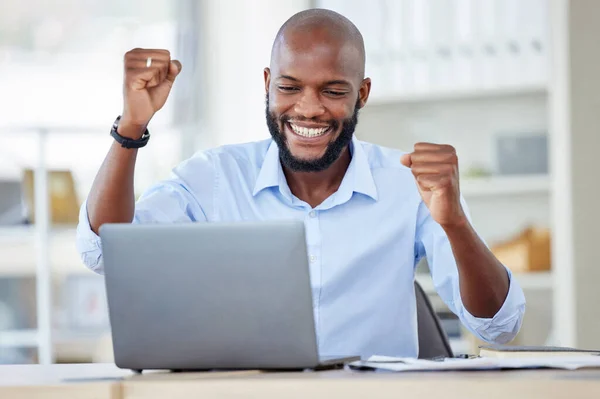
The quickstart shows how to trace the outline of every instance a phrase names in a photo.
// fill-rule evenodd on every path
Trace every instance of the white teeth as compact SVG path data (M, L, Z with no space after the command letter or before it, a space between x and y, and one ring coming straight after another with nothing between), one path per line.
M290 123L290 125L295 133L302 136L307 137L315 137L319 136L323 134L329 129L328 127L318 128L312 128L300 127Z

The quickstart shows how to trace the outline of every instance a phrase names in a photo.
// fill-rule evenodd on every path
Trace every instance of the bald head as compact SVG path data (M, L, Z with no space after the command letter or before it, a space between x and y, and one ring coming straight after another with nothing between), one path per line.
M272 47L270 67L264 69L267 125L271 134L279 149L282 165L288 170L299 172L321 172L338 162L345 171L344 162L350 162L348 148L358 121L358 112L366 103L371 89L371 80L364 77L365 67L365 54L363 38L357 28L346 18L336 12L320 9L311 9L295 14L280 28Z
M364 41L360 32L350 20L336 12L324 9L308 9L294 15L285 22L279 30L274 41L271 54L271 69L277 68L275 64L282 51L308 52L319 46L325 51L338 52L340 57L344 57L343 62L350 63L360 79L364 79L365 63L365 54Z

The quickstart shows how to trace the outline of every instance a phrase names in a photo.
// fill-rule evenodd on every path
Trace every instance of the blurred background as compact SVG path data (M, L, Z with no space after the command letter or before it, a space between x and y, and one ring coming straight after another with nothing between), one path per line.
M600 298L595 288L600 279L595 267L594 238L598 236L593 162L598 142L596 105L600 105L600 83L595 83L600 58L593 44L593 17L600 17L600 4L590 0L251 0L1 0L0 11L0 363L99 362L113 359L103 279L84 268L75 249L75 230L79 207L90 189L94 177L112 141L107 132L122 109L122 62L124 53L134 47L165 48L184 65L167 105L151 121L152 144L139 153L135 185L137 196L153 182L168 175L172 167L196 151L223 144L251 141L270 137L264 121L263 68L268 65L271 43L280 25L295 12L312 7L335 9L353 21L364 35L367 52L367 74L373 81L370 101L360 114L357 135L362 140L409 151L417 140L455 145L459 156L462 194L467 201L475 227L524 288L528 303L524 327L514 343L533 345L553 344L600 348L600 316L594 305ZM425 263L419 265L417 277L433 301L456 352L474 353L477 342L437 298Z

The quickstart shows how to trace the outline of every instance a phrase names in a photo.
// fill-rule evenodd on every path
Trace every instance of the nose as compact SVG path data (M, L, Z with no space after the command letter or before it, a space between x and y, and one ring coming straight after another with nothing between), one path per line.
M325 109L319 98L318 94L311 90L305 90L300 98L296 104L294 110L297 114L301 115L305 118L309 119L319 117L325 113Z

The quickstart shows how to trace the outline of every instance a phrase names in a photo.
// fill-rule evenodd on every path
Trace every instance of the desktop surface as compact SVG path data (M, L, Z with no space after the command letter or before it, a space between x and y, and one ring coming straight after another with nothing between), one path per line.
M314 372L269 372L253 370L224 372L175 373L163 371L152 371L138 376L128 371L119 369L113 364L42 365L0 365L0 398L38 398L42 397L116 399L141 398L178 398L198 396L217 397L241 395L245 397L268 398L291 397L295 398L318 397L329 398L333 397L360 398L368 397L387 398L425 398L464 399L485 393L486 399L575 398L600 398L600 369L585 369L573 371L559 370L528 370L508 371L385 373L351 371L346 369Z

